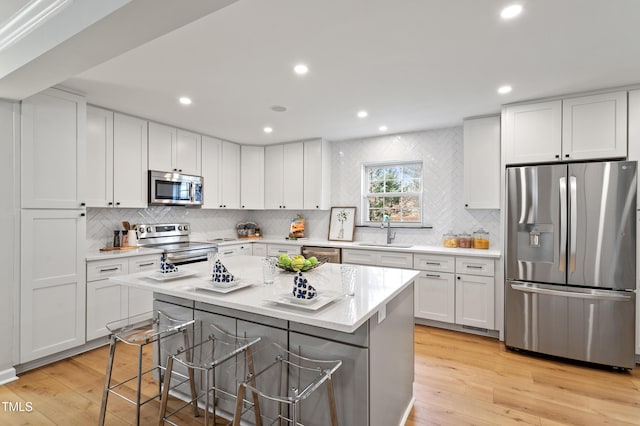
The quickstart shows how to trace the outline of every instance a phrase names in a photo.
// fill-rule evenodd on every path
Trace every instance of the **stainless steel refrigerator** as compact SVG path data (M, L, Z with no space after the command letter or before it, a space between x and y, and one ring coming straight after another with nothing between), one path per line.
M507 168L507 227L505 299L505 342L507 346L572 359L625 368L634 368L635 328L636 251L636 194L637 162L615 161L609 162L574 163Z

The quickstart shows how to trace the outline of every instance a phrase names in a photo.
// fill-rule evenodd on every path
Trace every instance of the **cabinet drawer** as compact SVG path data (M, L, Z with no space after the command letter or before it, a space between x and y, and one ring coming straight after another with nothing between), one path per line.
M410 269L414 268L413 267L413 255L410 253L399 253L379 252L377 255L379 266L399 268Z
M93 261L87 263L87 281L94 281L108 278L109 277L127 274L129 273L129 264L127 258L118 258L120 259Z
M129 273L134 273L143 271L154 270L160 269L160 258L157 254L152 256L145 256L135 257L129 258Z
M413 268L419 270L454 273L455 269L455 256L424 254L414 254L414 259Z
M375 252L366 250L358 250L342 249L342 263L358 264L365 265L376 265L376 261Z
M239 254L239 246L227 246L225 247L219 247L218 250L218 257L222 259L228 257L235 256Z
M267 248L267 252L268 256L279 256L285 253L291 256L300 254L300 246L288 245L268 244Z
M494 260L492 259L471 257L456 257L456 273L473 275L490 276L494 276Z

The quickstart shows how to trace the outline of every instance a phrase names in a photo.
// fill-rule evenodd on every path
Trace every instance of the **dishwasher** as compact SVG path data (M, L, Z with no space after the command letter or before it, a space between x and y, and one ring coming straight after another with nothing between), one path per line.
M330 263L341 263L341 249L339 248L328 247L314 246L303 246L301 249L301 254L306 258L314 256L319 259L318 260Z

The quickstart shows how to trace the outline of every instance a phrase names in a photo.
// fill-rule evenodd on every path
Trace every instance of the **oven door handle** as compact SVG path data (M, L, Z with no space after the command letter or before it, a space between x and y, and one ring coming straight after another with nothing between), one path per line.
M196 258L202 257L206 255L206 252L202 251L204 252L190 253L192 254L182 255L169 255L169 254L165 257L169 260L180 260Z

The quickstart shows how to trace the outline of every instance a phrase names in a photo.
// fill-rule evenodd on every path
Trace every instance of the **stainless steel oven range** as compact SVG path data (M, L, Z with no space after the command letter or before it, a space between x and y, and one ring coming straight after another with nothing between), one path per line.
M178 265L198 262L207 260L208 253L213 252L217 252L217 245L214 243L190 241L189 237L191 230L189 223L176 223L174 224L140 224L137 226L139 242L140 246L150 247L164 250L163 254L168 262Z

